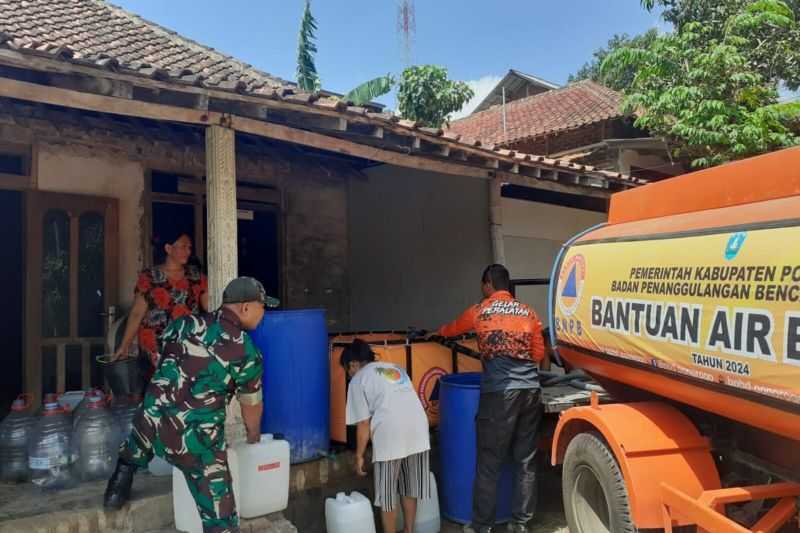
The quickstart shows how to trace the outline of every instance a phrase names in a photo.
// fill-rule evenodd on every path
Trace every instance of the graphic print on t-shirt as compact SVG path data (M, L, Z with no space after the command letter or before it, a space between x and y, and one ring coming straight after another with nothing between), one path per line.
M375 372L382 377L391 384L399 385L403 385L409 383L409 378L403 373L399 370L394 368L388 368L384 367L382 368L375 368Z
M430 449L428 419L411 381L404 369L393 364L373 362L360 369L350 382L346 407L346 424L353 425L365 420L370 420L370 432L373 445L373 460L378 462L404 458Z

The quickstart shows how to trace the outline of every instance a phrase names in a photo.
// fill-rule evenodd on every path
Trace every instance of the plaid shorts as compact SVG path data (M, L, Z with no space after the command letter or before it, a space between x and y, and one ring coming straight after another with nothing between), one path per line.
M375 492L375 505L385 511L392 512L397 508L400 502L400 496L422 499L430 499L430 481L429 452L425 451L401 459L376 462L374 466Z

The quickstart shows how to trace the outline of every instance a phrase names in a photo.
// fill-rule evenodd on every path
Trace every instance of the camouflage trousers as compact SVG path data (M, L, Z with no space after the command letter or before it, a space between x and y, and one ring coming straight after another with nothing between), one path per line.
M156 454L180 470L184 475L201 517L204 533L239 533L239 519L236 510L232 488L232 480L223 438L217 438L222 431L211 431L185 422L186 416L169 415L145 399L145 406L137 413L130 436L120 447L120 459L144 469Z

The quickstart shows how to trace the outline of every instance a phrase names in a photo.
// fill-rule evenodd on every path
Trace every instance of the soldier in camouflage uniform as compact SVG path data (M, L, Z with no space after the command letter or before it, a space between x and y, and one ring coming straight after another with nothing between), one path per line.
M117 468L109 481L105 496L105 507L118 510L129 498L133 474L137 468L145 468L154 455L160 456L182 471L199 510L205 533L226 533L239 531L224 438L225 411L227 402L235 392L241 405L249 443L258 442L261 436L259 428L262 409L262 357L246 331L254 329L262 319L267 298L263 286L253 278L239 278L228 284L223 296L223 305L217 312L180 318L168 326L162 338L161 363L150 382L143 404L135 419L132 433L121 447Z

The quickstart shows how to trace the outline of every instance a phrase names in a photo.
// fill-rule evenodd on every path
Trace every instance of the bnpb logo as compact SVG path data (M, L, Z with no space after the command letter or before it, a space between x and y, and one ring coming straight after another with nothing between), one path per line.
M725 250L725 259L729 261L735 259L742 247L747 236L747 232L737 232L732 235L727 242Z
M418 395L424 409L427 411L431 404L430 396L436 383L442 377L449 373L440 367L431 367L424 374L420 381Z
M586 270L586 262L583 254L576 254L568 259L562 267L559 277L557 289L558 304L561 311L565 316L570 316L574 314L580 303L585 282Z

